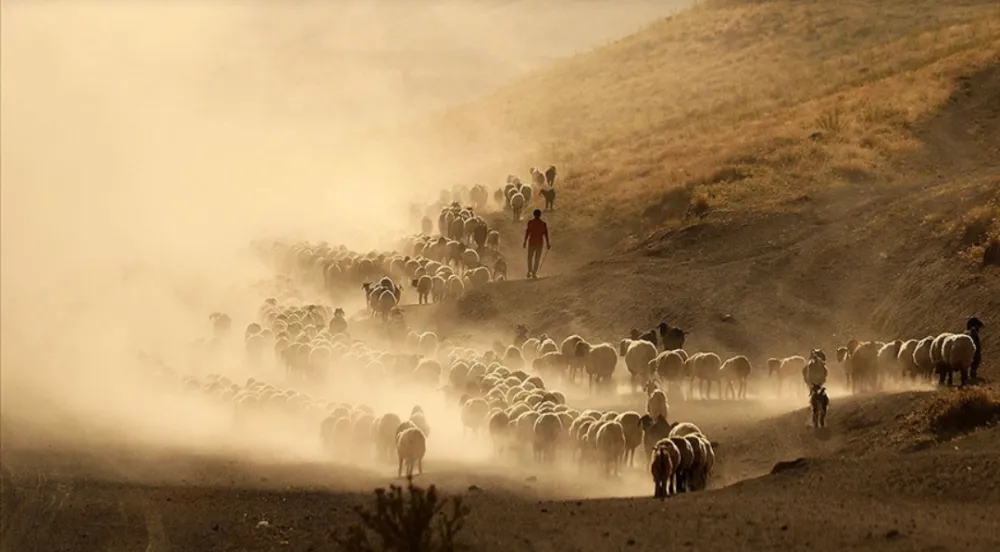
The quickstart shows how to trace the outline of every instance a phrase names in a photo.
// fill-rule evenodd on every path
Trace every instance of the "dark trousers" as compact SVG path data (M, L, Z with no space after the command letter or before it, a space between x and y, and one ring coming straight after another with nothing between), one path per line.
M543 249L543 244L535 245L529 244L527 256L528 272L529 276L537 276L537 271L539 267Z

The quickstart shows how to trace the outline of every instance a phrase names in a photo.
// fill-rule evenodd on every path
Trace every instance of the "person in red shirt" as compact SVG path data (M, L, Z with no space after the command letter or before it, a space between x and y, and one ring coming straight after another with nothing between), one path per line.
M527 249L528 275L528 279L537 279L537 272L541 259L543 242L547 249L551 249L546 222L541 219L542 210L534 209L533 214L534 218L528 221L525 234L523 247Z

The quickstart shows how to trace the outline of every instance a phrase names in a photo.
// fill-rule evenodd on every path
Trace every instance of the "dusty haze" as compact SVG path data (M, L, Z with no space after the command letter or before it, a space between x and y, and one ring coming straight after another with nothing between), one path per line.
M421 150L401 131L410 120L496 87L551 60L628 33L685 3L634 2L612 9L597 2L392 2L282 3L281 7L261 3L150 2L4 2L2 22L2 359L3 418L62 438L116 437L202 448L228 429L228 411L205 404L178 404L174 398L152 393L135 368L135 354L144 350L178 363L188 359L187 344L209 333L207 313L221 309L234 316L234 330L240 332L260 300L249 286L269 274L242 250L251 238L284 236L343 244L358 250L389 246L408 229L407 204L421 192L452 185L441 158ZM270 436L286 450L301 437L277 430ZM217 371L237 370L230 358L213 367ZM307 457L315 452L307 446L294 452ZM377 404L400 396L371 398Z

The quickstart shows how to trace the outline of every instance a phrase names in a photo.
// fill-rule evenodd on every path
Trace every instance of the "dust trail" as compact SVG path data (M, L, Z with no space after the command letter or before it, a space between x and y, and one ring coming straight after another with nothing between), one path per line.
M422 147L429 137L408 135L409 123L432 111L485 92L549 61L630 31L673 8L639 0L622 10L524 2L406 4L379 2L206 2L134 3L110 0L30 2L4 2L0 28L0 107L3 123L0 133L0 293L3 432L25 443L99 443L108 447L188 449L299 460L316 459L315 427L292 432L280 424L262 424L257 431L231 437L231 410L152 389L136 357L150 352L180 369L245 376L237 351L229 351L210 366L194 366L193 342L209 335L208 312L228 311L239 326L251 320L262 295L258 282L273 277L245 248L252 239L280 237L342 243L355 250L392 249L398 236L411 230L408 203L455 184L463 163ZM434 419L449 420L454 408L429 403L421 392L401 390L366 397L381 408L422 403ZM439 449L444 456L480 462L481 449L456 441Z

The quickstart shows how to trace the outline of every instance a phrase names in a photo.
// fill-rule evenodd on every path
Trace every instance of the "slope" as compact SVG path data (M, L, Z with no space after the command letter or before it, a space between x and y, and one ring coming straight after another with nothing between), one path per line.
M607 340L666 318L692 332L692 346L760 357L859 336L908 337L961 326L965 316L1000 307L1000 182L995 173L1000 151L1000 8L988 1L942 4L931 2L706 2L600 50L570 59L475 104L454 109L445 119L444 141L459 156L483 161L476 178L494 178L517 168L551 162L559 167L557 210L547 215L556 245L544 272L557 275L532 283L511 281L468 296L447 316L433 316L446 333L454 319L504 331L518 321L557 335L576 331ZM496 220L509 243L514 275L522 273L520 239L511 223Z

